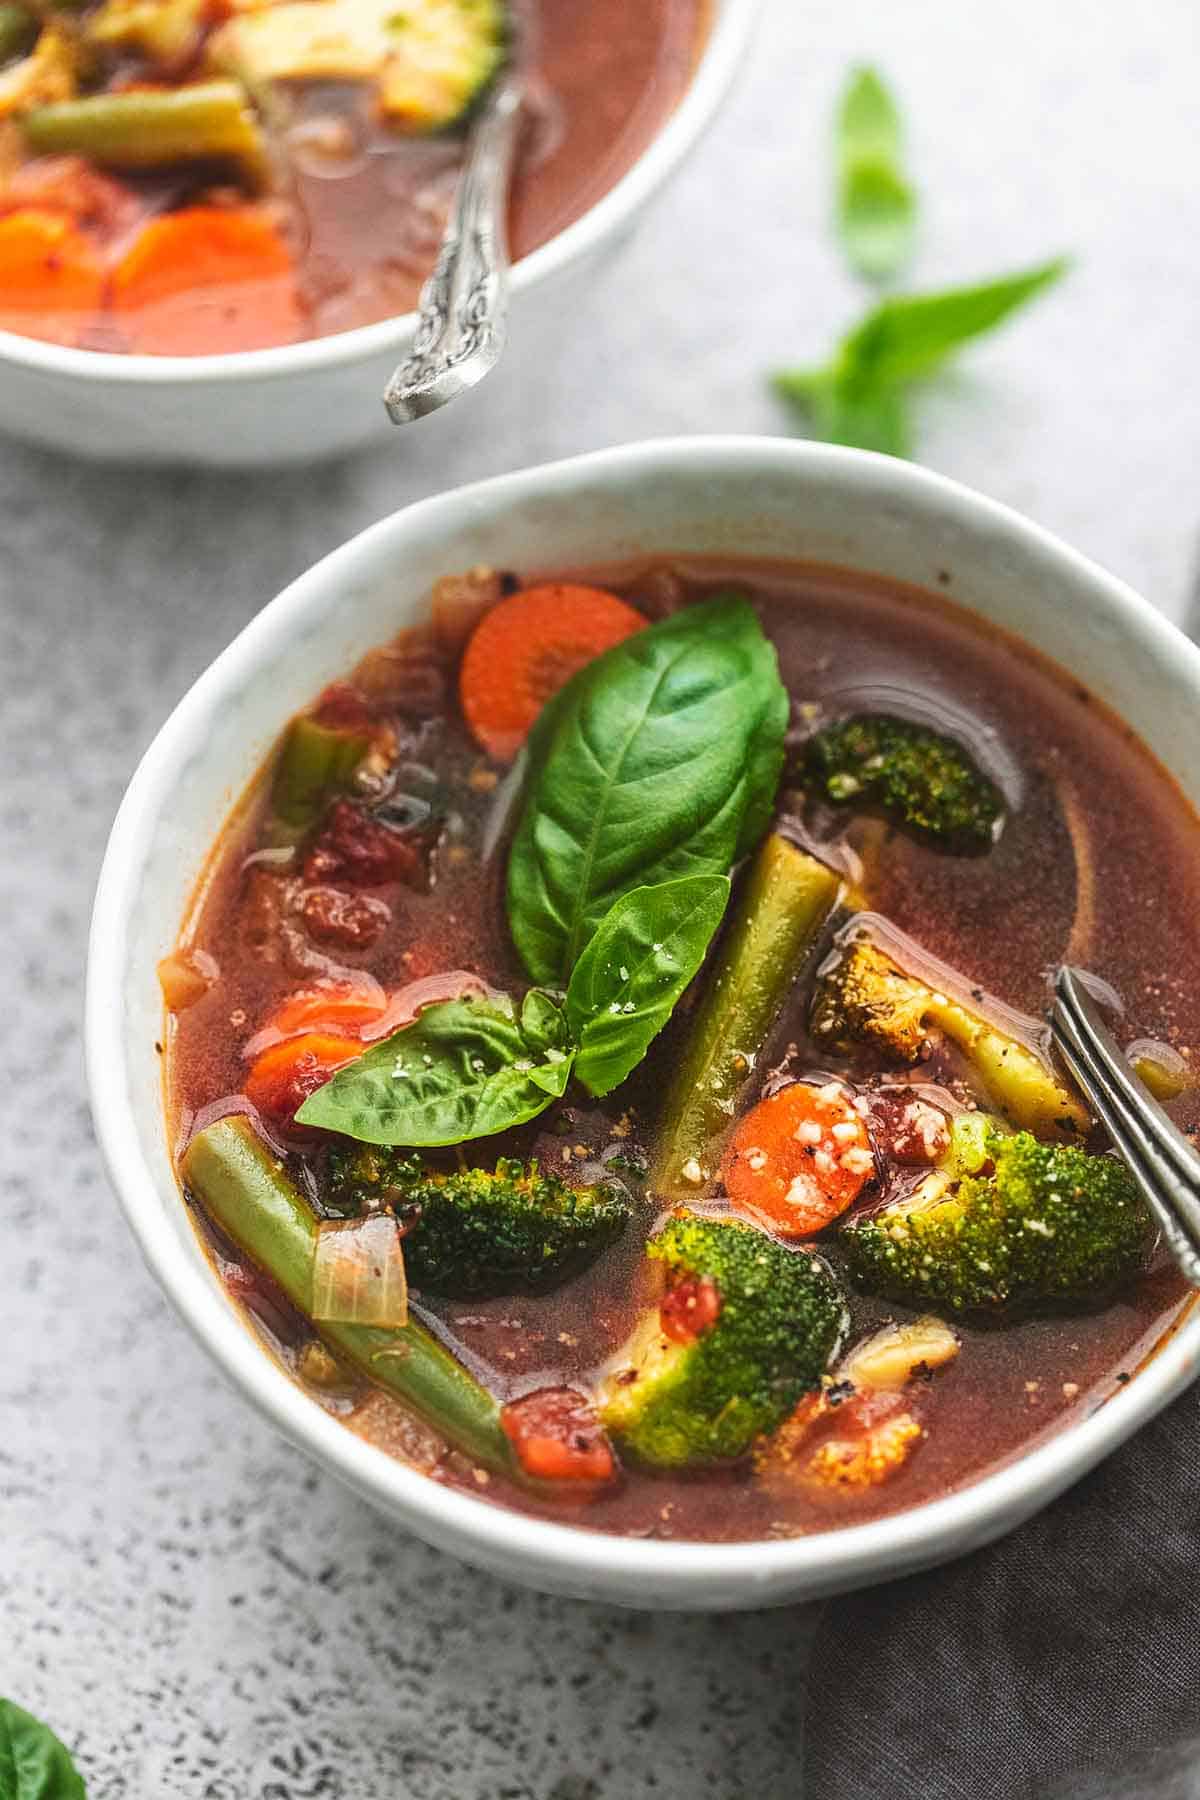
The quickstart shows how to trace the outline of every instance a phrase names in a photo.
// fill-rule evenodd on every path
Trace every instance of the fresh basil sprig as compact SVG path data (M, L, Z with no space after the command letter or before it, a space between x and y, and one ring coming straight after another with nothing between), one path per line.
M781 371L771 379L775 391L809 420L818 438L907 457L911 446L907 405L909 385L937 371L961 346L992 329L1060 279L1070 265L1066 258L1058 258L1025 272L978 285L923 295L890 297L877 304L844 340L825 369Z
M638 1064L700 966L725 909L731 884L727 876L696 876L633 891L611 909L574 969L564 1008L542 989L527 992L518 1015L508 996L437 1003L335 1075L302 1105L296 1119L369 1143L418 1147L451 1144L494 1134L533 1119L562 1094L573 1071L594 1096L606 1095Z
M373 1047L314 1092L295 1115L300 1123L336 1131L366 1143L422 1147L453 1144L503 1131L532 1119L566 1090L575 1055L562 1008L547 994L534 989L525 997L519 1016L507 996L462 999L428 1006L413 1022Z
M769 818L782 761L788 704L773 651L745 597L724 593L633 635L578 673L547 708L532 738L526 800L508 865L509 929L533 980L563 986L609 908L632 890L692 875L722 875L760 838Z
M534 980L567 987L565 1006L541 987L528 992L518 1012L507 996L439 1003L333 1076L298 1109L297 1121L379 1145L436 1146L492 1135L531 1120L564 1092L572 1071L596 1097L610 1092L639 1063L702 962L729 898L729 866L756 843L768 823L782 762L788 704L774 652L746 598L725 593L636 634L582 670L545 708L530 739L526 803L509 862L508 903L512 934Z
M641 1061L651 1041L666 1024L680 996L698 971L725 910L731 886L728 876L692 876L650 887L639 887L617 902L601 923L572 972L566 1000L567 1021L579 1045L574 1073L593 1096L609 1094Z
M0 1800L86 1800L85 1786L67 1749L49 1728L10 1700L0 1698Z
M901 160L903 134L900 114L891 95L878 73L867 66L852 71L838 110L836 130L837 182L837 220L844 252L853 270L867 280L882 281L895 277L912 256L917 209L915 194L904 176Z

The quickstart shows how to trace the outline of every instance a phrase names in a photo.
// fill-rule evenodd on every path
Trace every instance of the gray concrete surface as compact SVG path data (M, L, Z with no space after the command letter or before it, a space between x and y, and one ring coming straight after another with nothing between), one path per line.
M84 939L91 889L111 816L136 758L185 686L263 600L320 553L392 507L447 484L551 456L663 431L785 430L760 380L766 366L818 358L858 304L828 240L826 140L831 99L851 57L877 58L903 94L926 211L917 280L930 285L1002 271L1068 248L1080 258L1070 282L928 396L921 410L923 459L1032 513L1181 616L1200 530L1195 105L1199 26L1193 0L1120 8L1075 0L980 3L771 0L755 60L726 116L632 247L596 287L575 323L586 356L524 348L479 398L368 461L253 479L91 469L10 445L0 446L0 663L6 767L0 790L0 984L4 1025L0 1406L0 1689L48 1716L78 1750L93 1800L614 1800L798 1793L808 1619L795 1611L719 1622L642 1617L519 1594L412 1543L285 1447L224 1386L159 1297L127 1240L92 1144L78 1045Z

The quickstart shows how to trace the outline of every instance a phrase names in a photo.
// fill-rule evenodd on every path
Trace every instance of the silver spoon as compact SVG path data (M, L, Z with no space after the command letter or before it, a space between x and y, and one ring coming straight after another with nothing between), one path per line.
M1077 970L1064 966L1057 974L1051 1022L1052 1036L1069 1070L1132 1173L1186 1279L1200 1288L1200 1156L1129 1068Z
M402 425L428 415L477 384L496 365L504 348L507 324L509 257L506 222L509 185L525 84L520 35L514 22L507 61L485 97L470 131L464 164L436 264L421 293L418 328L410 355L394 372L384 392L384 403L393 422Z

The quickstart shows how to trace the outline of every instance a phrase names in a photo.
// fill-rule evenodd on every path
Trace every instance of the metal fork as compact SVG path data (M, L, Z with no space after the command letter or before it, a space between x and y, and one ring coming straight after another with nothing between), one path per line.
M1200 1288L1200 1156L1129 1068L1078 971L1064 966L1055 979L1055 1003L1050 1020L1053 1038L1065 1064L1132 1173L1183 1274L1191 1284Z

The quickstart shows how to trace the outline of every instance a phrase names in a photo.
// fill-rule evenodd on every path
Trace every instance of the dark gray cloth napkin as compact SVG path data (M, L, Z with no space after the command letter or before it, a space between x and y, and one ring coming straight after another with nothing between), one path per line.
M1200 1658L1196 1653L1200 1589L1200 1395L1195 1388L1048 1509L1000 1543L934 1572L829 1602L813 1642L806 1735L805 1800L1177 1800L1200 1796Z

